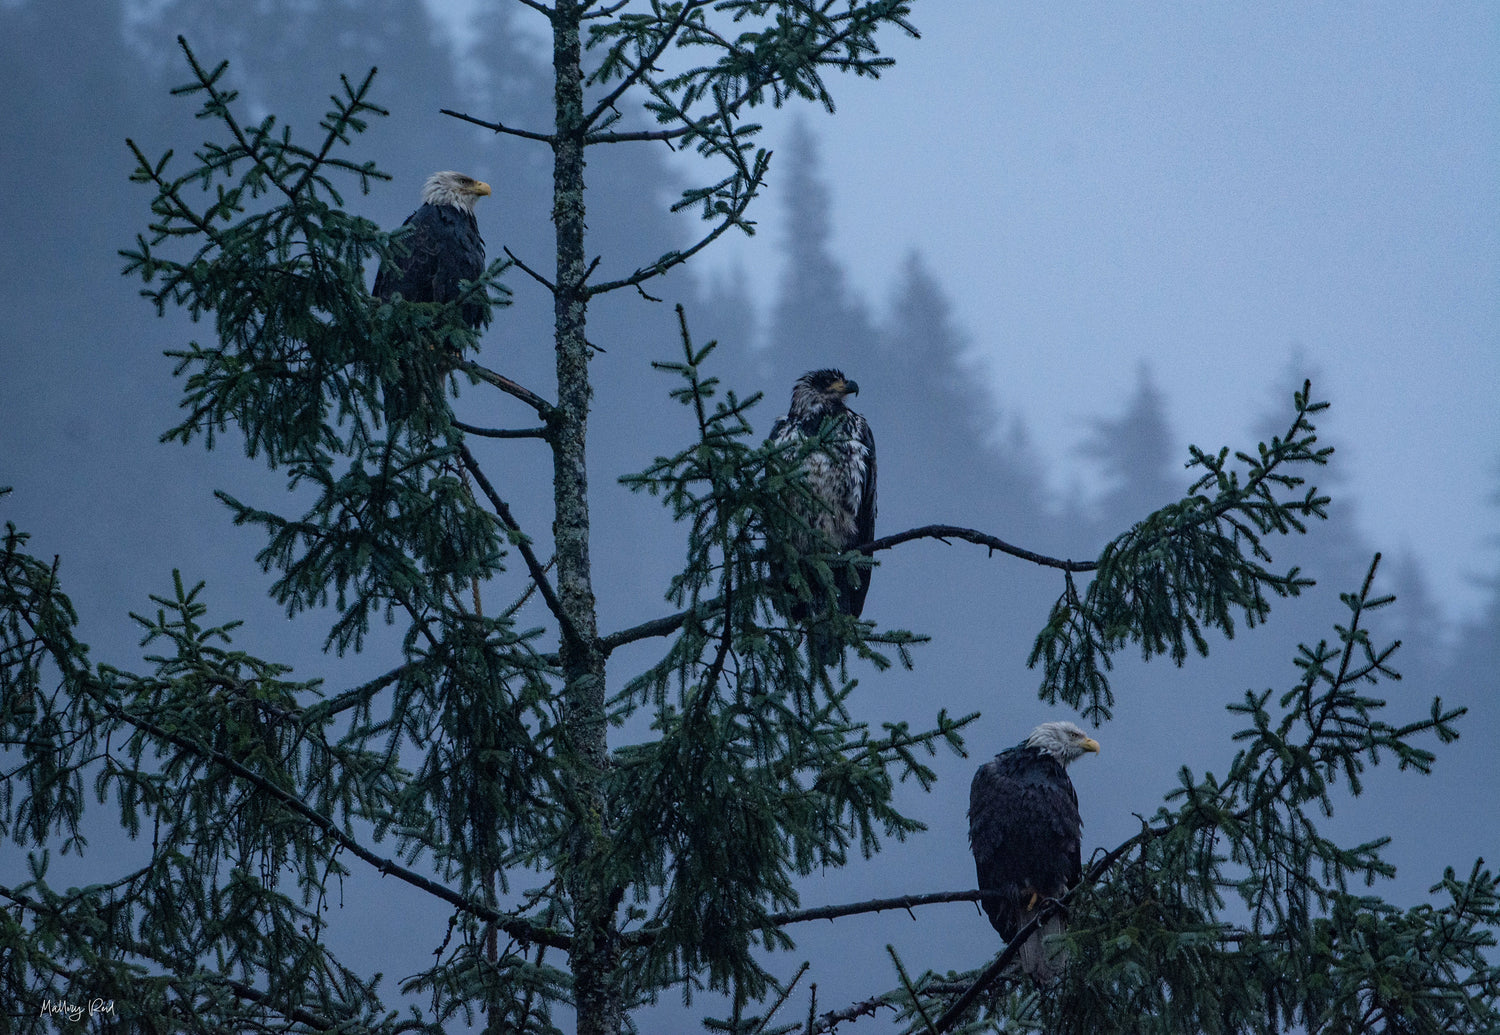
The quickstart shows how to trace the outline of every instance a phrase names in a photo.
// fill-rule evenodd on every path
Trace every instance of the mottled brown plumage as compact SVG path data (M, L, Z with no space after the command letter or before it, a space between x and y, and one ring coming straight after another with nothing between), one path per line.
M848 408L846 398L859 392L858 384L832 368L805 373L794 385L789 413L774 424L769 440L773 444L795 446L822 433L828 423L826 438L800 461L813 500L794 500L812 532L793 544L799 557L822 552L845 553L873 540L876 511L876 456L873 435L864 417ZM832 570L838 613L859 617L869 589L870 568L856 570L846 563ZM813 658L823 664L831 663L838 653L811 629ZM793 608L792 617L799 621L816 620L819 610L801 601Z

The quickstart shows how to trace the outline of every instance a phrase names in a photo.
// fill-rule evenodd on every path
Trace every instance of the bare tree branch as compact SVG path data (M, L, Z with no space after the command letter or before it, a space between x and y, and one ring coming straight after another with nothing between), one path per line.
M691 126L684 127L680 126L672 129L629 131L607 131L590 134L586 141L589 145L631 142L669 142L696 131L699 127Z
M525 403L533 409L545 420L550 421L555 411L555 406L535 393L514 381L473 361L463 360L457 364L457 368L509 394Z
M497 133L502 133L549 144L555 143L556 138L555 134L545 134L513 127L509 127L499 122L492 122L448 109L440 109L440 113L471 124L492 130Z
M867 555L918 539L931 538L946 542L952 539L961 539L1042 566L1073 572L1089 572L1097 569L1098 561L1075 561L1055 558L1015 546L987 533L959 526L934 524L912 529L876 539L858 548ZM670 635L694 615L709 615L723 609L722 598L714 598L695 607L647 621L602 637L601 646L607 652L632 642L653 637Z
M771 915L767 920L778 926L821 919L835 919L840 917L898 909L906 910L925 905L967 901L978 902L984 899L1001 897L999 892L975 890L965 890L907 895L791 911Z
M379 855L345 832L330 818L306 803L302 798L279 786L230 756L133 713L101 695L94 695L98 704L110 717L214 764L254 787L257 792L271 798L321 831L331 840L384 875L389 875L482 920L493 924L515 937L531 943L544 943L566 949L571 945L571 938L561 932L540 926L473 901L456 891L387 857ZM73 671L73 678L93 683L89 674Z
M1047 556L1016 546L987 533L959 526L934 524L912 529L876 539L859 547L862 552L868 555L917 539L931 538L946 542L951 539L960 539L986 547L993 552L1001 552L1038 565L1077 573L1098 570L1098 561L1077 561Z
M595 0L588 0L581 9L588 13L582 15L581 21L593 20L610 17L628 5L631 0L619 0L615 3L595 11L589 11Z
M639 268L628 277L588 287L590 297L631 286L638 286L649 280L662 275L684 263L716 240L732 227L740 224L740 217L744 210L742 206L734 209L711 231L687 249L667 253L649 266ZM750 193L746 195L746 201L755 196L754 189L759 183L752 183Z
M539 438L544 439L550 435L550 429L546 427L515 429L497 429L487 428L471 425L453 418L452 425L465 433L481 437L499 439Z
M546 575L546 570L531 547L530 541L521 530L509 506L499 495L466 445L460 444L458 448L463 465L473 476L503 525L511 534L511 539L522 556L532 580L558 623L563 637L576 644L580 643L579 635Z
M531 267L513 253L509 248L505 246L503 250L512 263L545 288L551 293L556 293L556 285L541 273Z
M706 616L723 610L723 597L716 597L695 607L645 622L635 626L601 637L600 647L607 654L619 647L646 638L669 635L682 626L687 619L695 615Z

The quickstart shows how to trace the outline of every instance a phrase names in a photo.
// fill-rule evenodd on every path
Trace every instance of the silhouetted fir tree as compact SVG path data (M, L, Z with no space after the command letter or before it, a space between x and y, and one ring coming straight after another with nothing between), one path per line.
M1011 529L1014 535L1032 542L1049 524L1049 505L1038 460L1028 447L1023 426L999 413L986 388L986 374L970 355L968 334L956 324L951 303L919 254L910 253L904 261L869 363L898 395L899 405L890 409L905 448L890 463L902 466L906 484L898 504L920 508L920 513L894 515L898 524L942 520Z
M1484 593L1478 611L1459 622L1441 682L1451 688L1455 698L1473 702L1475 736L1465 738L1461 747L1472 756L1476 767L1482 772L1493 765L1493 753L1489 748L1500 736L1500 463L1493 463L1490 468L1493 489L1489 498L1488 521L1494 532L1488 537L1487 566L1476 571L1474 577Z
M117 244L133 230L128 210L130 157L123 145L124 127L132 120L151 122L146 112L159 107L160 94L145 78L123 38L123 13L120 5L89 0L34 1L0 5L0 126L5 144L0 150L0 203L8 246L0 252L0 297L9 316L0 334L24 333L16 315L43 299L91 336L101 334L105 307L78 305L81 285L105 291L116 288ZM42 112L68 112L68 119L39 117ZM111 300L128 297L129 291L110 295Z
M274 112L295 124L314 124L326 109L326 100L297 87L306 80L309 65L317 60L339 69L378 69L390 97L387 103L395 120L414 116L431 123L438 108L458 98L450 44L423 4L389 0L240 0L234 3L198 3L191 0L165 0L140 6L143 14L133 22L136 39L169 65L175 64L173 40L180 34L196 46L217 53L239 70L240 86L250 113Z
M0 5L0 221L6 246L0 252L0 451L0 482L43 489L18 505L22 521L44 530L48 550L70 543L73 561L94 573L94 582L77 599L87 613L118 613L119 598L111 598L147 549L122 551L100 534L103 500L110 530L126 541L168 548L158 516L119 501L140 499L145 485L164 506L179 501L200 461L137 447L155 439L174 412L177 396L161 349L189 331L185 315L166 328L139 311L139 286L121 278L118 250L139 229L139 188L128 181L133 159L124 143L128 132L157 136L166 124L170 97L124 38L123 5L109 0L30 0ZM137 637L127 632L116 641L100 636L99 647L133 647ZM179 531L188 549L199 544ZM168 561L155 566L154 575L171 567Z
M248 112L255 118L274 112L281 124L311 137L327 107L327 92L305 89L311 68L334 68L358 76L373 66L379 69L382 104L390 116L371 122L369 144L383 154L382 169L393 177L389 187L379 187L364 212L384 225L399 222L419 204L421 183L434 171L453 168L486 179L493 170L481 167L485 153L476 145L475 135L437 114L441 108L457 106L462 100L451 47L423 3L404 0L251 0L203 3L196 0L167 0L144 6L145 17L136 20L135 37L162 65L161 75L176 79L179 66L175 41L181 35L202 54L215 54L233 63Z
M691 310L698 314L695 323L701 323L703 337L732 346L732 355L726 357L726 362L734 364L735 375L732 379L738 383L760 384L768 380L765 365L756 361L762 336L762 323L755 299L748 286L748 277L743 267L736 265L715 274L698 278L700 284L697 302L691 305ZM780 384L766 388L781 389Z
M1090 421L1088 434L1079 446L1079 453L1096 466L1103 489L1094 503L1097 512L1096 527L1107 529L1138 521L1180 492L1180 477L1174 469L1174 459L1179 453L1166 411L1166 402L1148 366L1139 365L1134 389L1116 417L1097 417Z
M1484 592L1484 601L1476 614L1461 623L1452 656L1452 679L1455 683L1488 693L1492 691L1500 680L1500 569L1478 578Z
M832 205L828 187L821 177L817 139L804 120L794 121L787 146L778 167L776 187L783 204L784 265L768 327L768 352L776 382L785 383L788 396L792 380L808 369L844 365L849 376L860 379L859 366L872 349L877 334L864 303L848 285L845 272L832 251Z
M1398 600L1393 612L1391 635L1401 642L1401 669L1403 677L1421 686L1439 686L1448 645L1443 610L1433 591L1428 577L1417 554L1409 549L1399 552L1391 564L1389 587Z
M28 533L7 522L0 548L0 836L28 850L25 872L0 870L0 1016L12 1031L48 1030L47 1004L106 1001L121 1030L434 1032L456 1028L619 1035L644 1004L709 995L715 1031L819 1033L888 1006L904 1029L1071 1032L1490 1031L1500 1020L1500 971L1486 958L1500 915L1495 878L1479 864L1443 874L1426 902L1402 910L1368 887L1388 873L1380 841L1342 845L1322 822L1377 758L1425 772L1463 710L1444 706L1397 718L1371 689L1393 676L1371 564L1333 633L1302 647L1277 687L1228 695L1237 731L1213 773L1184 769L1131 837L1092 858L1080 885L1039 909L1036 924L1067 910L1069 963L1057 985L1032 989L1008 971L1021 940L964 974L911 973L896 948L870 999L829 1010L786 956L799 924L984 897L968 889L802 908L797 882L924 830L902 807L898 784L931 790L930 754L961 749L969 721L931 699L922 726L882 716L870 687L916 637L872 622L831 623L848 665L810 667L785 584L768 576L767 547L804 533L807 445L790 454L763 444L746 398L713 377L714 357L679 309L675 357L658 365L673 405L641 397L632 374L650 359L624 334L595 341L591 314L649 287L744 219L769 169L750 116L798 95L832 106L826 74L882 70L876 39L908 26L904 3L738 5L730 36L705 3L625 11L556 0L543 21L553 46L553 110L534 128L472 118L551 153L551 264L497 257L474 287L505 301L509 282L525 276L551 298L550 381L516 382L521 347L489 351L441 305L382 303L368 296L368 266L397 247L393 233L348 206L383 175L359 135L379 109L372 77L345 78L319 130L282 135L228 95L228 72L185 49L206 143L170 161L137 144L135 180L154 191L148 228L123 255L155 305L202 316L200 338L176 350L185 409L169 440L210 443L231 430L293 490L269 508L219 493L235 522L265 537L258 559L287 618L328 627L317 679L234 645L237 622L210 618L202 589L179 577L134 619L148 653L137 668L105 662L83 642L66 563L30 552ZM911 529L865 545L877 557L924 538L970 543L1047 571L1057 597L1033 644L1043 697L1101 723L1116 714L1110 659L1127 650L1182 663L1228 628L1257 624L1308 580L1271 562L1270 548L1324 517L1327 499L1304 480L1328 460L1314 426L1325 408L1304 384L1276 438L1241 453L1189 451L1191 483L1081 563L1035 554L979 528ZM679 203L705 218L699 241L652 256L592 258L584 155L610 144L694 146L714 170L691 180ZM665 505L682 562L623 623L602 617L595 586L641 560L634 543L598 550L596 500L614 477ZM360 880L431 912L425 967L393 981L344 952L339 895ZM450 350L474 424L436 398L416 422L388 425L381 389L398 349ZM608 469L589 446L590 414L615 410L680 432L680 443L631 472ZM84 887L57 887L50 852L86 852L91 830L118 826L139 842ZM645 130L615 117L640 103L658 119ZM545 479L516 475L531 450L548 461ZM829 551L810 559L830 571L857 558Z

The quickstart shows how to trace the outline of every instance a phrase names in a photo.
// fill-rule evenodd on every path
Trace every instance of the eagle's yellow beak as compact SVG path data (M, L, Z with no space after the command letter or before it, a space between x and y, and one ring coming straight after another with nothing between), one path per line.
M472 189L473 193L479 196L491 196L492 190L488 183L481 181L477 181Z
M1100 750L1100 746L1097 741L1091 738L1086 738L1080 745L1084 751L1098 753Z

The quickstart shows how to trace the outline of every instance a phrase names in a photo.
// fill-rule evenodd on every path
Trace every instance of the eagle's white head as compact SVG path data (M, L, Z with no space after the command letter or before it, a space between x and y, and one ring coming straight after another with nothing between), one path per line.
M1099 743L1086 734L1080 727L1069 721L1056 721L1041 724L1032 731L1027 740L1027 745L1050 754L1063 766L1089 752L1097 753L1100 749Z
M424 204L454 206L471 214L479 197L488 196L493 192L489 184L454 171L442 171L432 174L424 184L421 198Z

